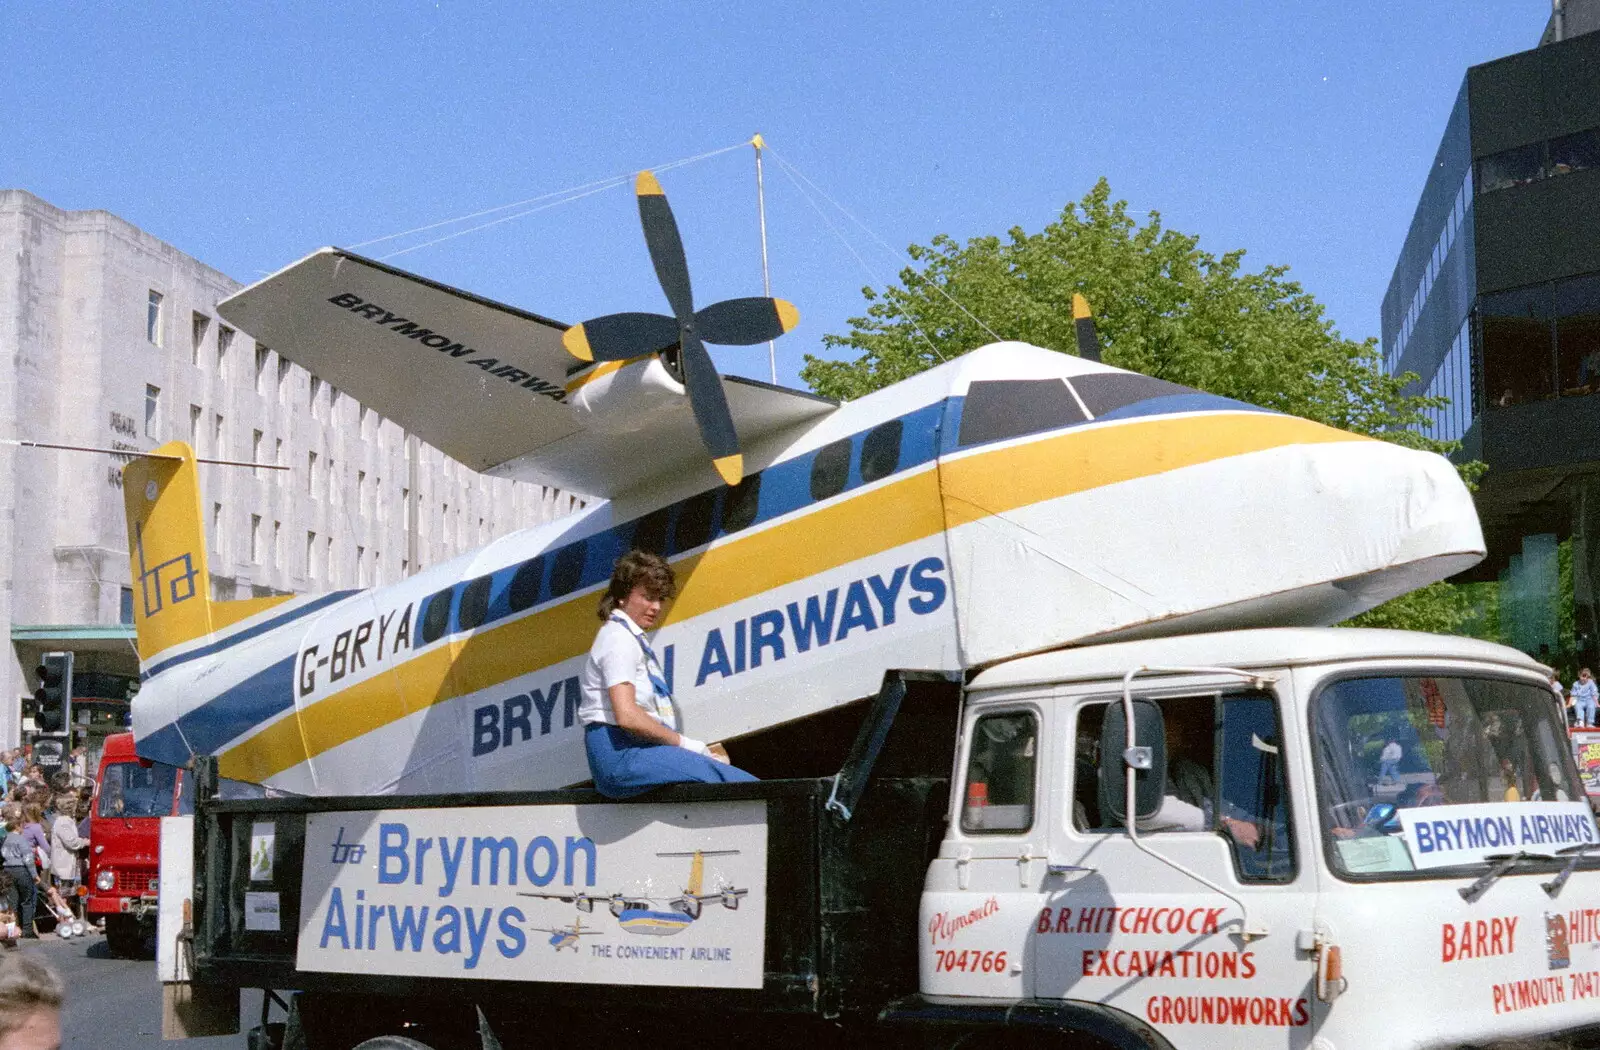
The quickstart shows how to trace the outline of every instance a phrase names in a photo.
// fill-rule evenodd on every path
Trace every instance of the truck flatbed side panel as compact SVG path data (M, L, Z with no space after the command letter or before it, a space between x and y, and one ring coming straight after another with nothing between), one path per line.
M920 884L948 787L941 778L913 778L875 782L851 825L840 824L823 813L829 781L784 781L744 786L674 786L643 800L617 803L585 790L470 797L407 799L286 799L216 802L200 806L201 839L212 843L204 881L220 899L210 902L197 941L197 970L203 982L262 987L293 987L343 994L549 1003L551 1010L569 1007L578 995L588 1005L671 1010L774 1011L832 1016L873 1012L916 987L914 928ZM665 806L686 813L741 805L765 808L765 882L759 887L711 884L713 856L705 856L702 914L709 925L741 914L724 911L720 890L748 889L735 906L743 911L759 897L766 901L759 988L685 987L685 982L576 984L549 980L549 961L479 979L458 965L428 975L395 963L392 950L338 973L303 968L308 942L321 949L330 935L327 902L303 899L302 887L322 884L305 876L305 864L326 867L333 861L330 841L317 840L316 824L330 814L443 812L454 821L466 813L519 814L525 821L575 809L587 820L604 812L660 813ZM671 948L676 934L628 937L617 929L622 920L609 897L591 898L592 911L577 911L574 899L518 898L507 884L507 900L528 906L515 921L536 961L555 960L568 967L581 952L592 952L587 929L609 931L593 942ZM387 865L390 876L398 875L397 830L392 829L388 856L352 855L354 821L348 822L343 864ZM380 943L390 948L390 916L365 913L363 943L377 929ZM479 938L483 958L517 937L498 924ZM649 896L668 898L650 908L668 915L686 886L652 887ZM345 894L344 928L335 922L332 942L354 935L354 894ZM274 893L278 929L262 929L261 895ZM459 877L468 877L474 828L464 827ZM548 923L530 916L541 905L553 913L573 911L573 920ZM656 951L651 966L670 970L674 961ZM271 839L272 861L262 863L262 842ZM535 852L541 875L549 853ZM569 894L558 878L546 888ZM430 896L444 888L425 878ZM306 852L308 820L314 849ZM488 850L476 858L486 869Z

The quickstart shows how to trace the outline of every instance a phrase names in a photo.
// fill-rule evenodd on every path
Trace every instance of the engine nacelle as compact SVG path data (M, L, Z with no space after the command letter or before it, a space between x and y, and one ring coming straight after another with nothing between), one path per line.
M606 432L621 433L645 429L666 413L690 410L683 384L674 378L657 354L625 362L603 362L579 378L580 385L573 391L568 403L587 427Z

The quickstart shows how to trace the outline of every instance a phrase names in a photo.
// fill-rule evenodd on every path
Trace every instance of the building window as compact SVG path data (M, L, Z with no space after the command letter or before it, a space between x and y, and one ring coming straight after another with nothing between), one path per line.
M259 565L262 559L261 542L261 528L262 520L260 515L251 514L250 543L250 553L252 563Z
M144 433L147 438L159 440L159 435L161 427L160 408L160 388L147 384L145 390L145 426Z
M131 587L121 587L120 592L119 623L125 625L130 625L134 623L133 591Z
M281 522L274 520L272 528L272 553L274 566L281 568L282 564Z
M1600 129L1592 129L1552 140L1550 144L1550 175L1555 176L1600 166Z
M190 408L189 433L189 443L198 456L201 448L201 423L203 412L200 406L191 404Z
M317 537L315 531L308 531L306 535L305 560L307 579L316 576L316 568L315 561Z
M1481 297L1479 306L1486 399L1491 407L1502 407L1545 399L1555 395L1554 348L1552 318L1552 290L1549 284Z
M192 316L192 363L197 366L201 363L201 350L211 319L206 315L195 311Z
M324 418L319 410L318 401L323 381L317 376L310 376L308 405L314 418L321 419Z
M315 480L316 476L317 454L313 451L307 454L306 494L313 495L315 491L316 484Z
M331 505L336 505L340 503L337 470L335 461L330 457L327 464L328 500Z
M333 536L328 536L325 540L325 557L324 564L329 577L329 583L337 582L335 569L337 564L334 559L333 542Z
M366 572L365 555L365 547L358 545L356 548L356 554L355 558L356 566L356 580L357 586L364 587L368 586L368 581Z
M366 483L367 475L365 471L358 471L357 480L357 507L358 513L364 513L366 508Z
M1554 295L1556 338L1559 359L1561 392L1563 396L1583 396L1600 390L1600 275L1591 275L1556 283Z
M277 378L279 399L281 403L287 403L291 363L286 359L280 356L278 361Z
M226 559L224 539L223 519L223 509L221 503L213 503L212 532L213 545L219 566L225 563Z
M214 432L213 455L219 458L225 458L224 425L224 416L219 413L214 416Z
M268 372L268 366L270 355L270 350L258 342L255 346L255 356L254 360L255 374L255 389L258 394L264 394Z
M264 436L262 431L253 429L252 434L251 459L252 463L261 463L262 447ZM258 478L262 476L259 468L255 468L253 471L254 476Z
M148 294L147 309L147 341L157 346L163 345L162 336L162 311L163 298L162 294L154 290L150 290Z
M1478 161L1478 171L1477 182L1481 192L1491 192L1502 189L1530 184L1543 176L1544 165L1543 161L1544 143L1539 142L1507 150L1485 157Z
M281 466L285 466L284 441L278 437L275 441L274 464ZM278 471L275 472L278 485L282 487L285 483L288 471Z

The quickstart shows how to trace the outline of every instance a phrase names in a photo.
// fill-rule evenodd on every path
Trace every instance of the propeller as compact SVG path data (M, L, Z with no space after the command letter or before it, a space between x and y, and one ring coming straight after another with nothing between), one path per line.
M1101 347L1089 305L1085 297L1078 293L1074 293L1072 301L1075 333L1079 357L1096 362L1102 361Z
M563 346L582 361L625 361L656 354L685 387L701 438L719 475L731 487L743 479L742 455L720 378L704 344L753 345L766 342L795 328L800 318L795 307L784 300L762 297L727 299L694 311L688 270L677 224L660 184L650 171L638 174L635 187L644 235L658 280L672 310L672 316L638 312L605 315L572 327L563 335Z

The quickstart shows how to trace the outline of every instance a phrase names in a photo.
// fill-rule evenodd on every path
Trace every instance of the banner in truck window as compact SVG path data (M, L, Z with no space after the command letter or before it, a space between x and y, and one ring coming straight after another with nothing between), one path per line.
M302 971L616 984L760 988L763 976L766 869L765 803L750 801L721 803L444 808L308 814L297 964Z

